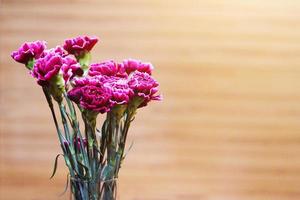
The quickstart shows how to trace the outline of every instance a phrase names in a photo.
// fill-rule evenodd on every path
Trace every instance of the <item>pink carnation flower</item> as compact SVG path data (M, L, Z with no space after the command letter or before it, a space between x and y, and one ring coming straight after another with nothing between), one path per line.
M60 70L60 69L63 64L63 58L57 54L51 53L49 53L43 57L36 60L36 62L31 72L33 77L37 78L37 81L39 85L44 86L48 85L50 80L55 76L57 75Z
M62 74L63 72L63 77L66 84L72 79L76 76L82 76L83 74L83 70L81 68L80 64L75 60L72 57L68 56L63 59L63 64L61 68Z
M111 88L104 86L102 80L96 77L92 77L94 78L86 78L76 79L74 82L74 88L68 92L68 96L71 100L80 105L84 109L96 112L103 113L110 111L110 110L112 106L112 102L110 101L112 94Z
M56 54L60 56L65 57L67 55L63 48L60 46L55 46L57 47L45 50L41 56L42 57L46 56L48 54Z
M74 38L65 40L63 47L68 53L77 56L85 52L89 52L94 46L98 41L98 38L96 37L81 36Z
M132 59L128 59L124 60L122 64L121 64L124 68L127 74L129 74L135 71L144 72L149 74L150 76L152 73L152 71L154 68L152 64L147 62L148 63L144 63L138 60Z
M141 107L146 106L149 101L154 100L160 100L162 99L160 95L156 94L158 91L158 86L159 86L158 82L153 79L149 74L144 72L141 72L135 71L130 78L129 83L128 81L129 86L133 91L135 96L138 97L142 98L144 100L139 107Z
M112 60L109 60L105 61L98 63L91 64L89 70L88 74L91 76L103 75L110 76L115 76L126 77L127 75L123 67Z
M13 51L11 55L11 57L16 61L25 64L27 64L29 60L30 60L34 58L36 59L40 57L44 51L46 47L46 42L44 41L36 41L34 42L27 42L22 45L17 51Z
M115 104L122 105L127 104L129 101L130 97L132 97L134 93L133 94L133 90L129 87L127 78L116 77L112 76L113 77L105 77L103 81L105 86L111 88L112 94L111 100L115 106Z
M71 56L67 56L62 47L58 46L57 47L49 49L50 50L45 50L39 59L37 59L35 64L31 72L34 77L38 79L38 83L41 85L47 85L52 78L61 72L66 85L72 78L74 78L77 74L77 76L81 76L83 75L83 71L80 66L78 62Z

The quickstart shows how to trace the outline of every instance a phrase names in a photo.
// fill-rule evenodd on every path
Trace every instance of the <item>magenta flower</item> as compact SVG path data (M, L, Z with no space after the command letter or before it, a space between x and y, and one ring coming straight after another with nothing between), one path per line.
M123 105L128 103L130 98L134 95L133 90L129 87L127 78L116 77L112 76L113 77L108 77L106 76L103 80L105 86L109 87L111 89L112 93L111 102L112 100L113 105L119 104L117 105Z
M146 106L149 101L154 100L160 100L162 99L160 95L156 94L158 91L158 86L159 86L158 82L153 79L148 73L144 72L139 72L137 71L133 73L133 74L130 78L130 79L128 83L130 88L133 90L135 97L139 97L143 99L143 102L138 106L141 107Z
M110 110L112 106L112 102L110 101L112 93L110 88L105 86L101 81L102 80L96 77L92 77L94 78L86 78L76 79L74 83L74 88L68 92L68 96L71 100L80 105L84 109L96 112L103 113L110 111Z
M42 57L46 56L48 54L56 54L60 56L65 57L67 55L63 48L61 46L57 46L54 48L50 48L52 49L45 50L41 56Z
M57 75L60 70L60 69L63 64L63 58L57 54L53 53L48 53L50 54L46 54L44 57L37 59L35 64L32 70L32 76L38 79L37 81L39 85L44 86L48 85L50 80L55 76Z
M34 42L27 42L22 45L17 51L13 51L11 55L12 58L16 61L22 63L26 65L32 58L36 59L40 57L44 51L46 47L46 42L44 41L36 41Z
M127 75L123 67L112 60L108 60L100 63L95 63L90 65L89 72L87 73L91 76L103 75L110 76L115 76L126 77Z
M83 74L83 70L81 68L80 64L75 60L72 57L68 56L63 59L63 64L61 68L61 70L63 74L63 77L66 85L71 79L72 79L76 76L82 76Z
M76 56L80 55L85 52L89 52L94 46L98 41L98 38L96 37L81 36L74 38L65 40L63 47L69 54L72 54Z
M127 59L125 60L124 60L122 64L121 64L124 68L127 74L129 74L135 71L144 72L145 72L151 75L154 68L152 64L150 63L144 63L138 60L132 59Z

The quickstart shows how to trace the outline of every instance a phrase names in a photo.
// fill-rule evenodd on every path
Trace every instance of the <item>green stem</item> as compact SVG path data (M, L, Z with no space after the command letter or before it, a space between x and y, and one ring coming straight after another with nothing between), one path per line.
M58 124L55 112L52 101L52 99L46 87L43 87L43 91L49 106L52 116L56 129L60 143L64 153L66 152L66 149L64 145L64 141L65 139L62 134Z
M85 167L88 169L85 176L91 177L88 156L87 152L85 150L84 143L81 132L79 126L79 122L78 122L75 108L73 104L68 97L66 93L63 94L66 100L67 104L69 108L71 119L71 125L74 131L74 134L73 139L77 140L78 136L79 137L80 147L78 150L77 147L76 149L77 145L75 145L76 150L77 149L78 153L76 155L78 160L80 160L82 159L77 157L81 155L82 155Z
M54 121L58 136L61 146L62 149L64 154L64 159L66 164L69 169L71 176L73 176L75 175L72 169L69 158L65 155L67 155L67 150L64 144L64 140L65 142L66 140L63 136L59 127L58 124L55 112L53 105L51 96L47 88L45 87L43 87L43 91L49 106L49 108L50 108L53 120Z
M85 126L85 135L87 139L87 149L90 168L91 175L90 180L89 188L90 194L90 199L97 199L98 197L100 187L98 187L99 185L99 180L98 176L99 168L98 144L96 136L96 121L97 113L92 112L85 110L82 112L82 116Z
M125 150L125 148L128 132L132 119L133 118L135 114L135 110L133 111L127 111L126 118L124 124L124 125L121 131L121 135L119 143L119 150L118 150L120 153L120 162L119 162L117 167L116 168L116 177L118 177L119 170L121 166L121 162L122 162Z

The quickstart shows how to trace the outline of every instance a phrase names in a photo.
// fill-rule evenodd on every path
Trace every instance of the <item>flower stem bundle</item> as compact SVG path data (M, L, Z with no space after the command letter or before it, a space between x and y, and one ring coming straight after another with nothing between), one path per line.
M91 50L98 41L96 37L85 36L65 40L64 45L50 49L46 49L46 42L42 41L29 42L25 43L11 55L14 60L25 65L42 89L48 103L55 126L62 151L62 154L58 154L55 160L52 178L56 173L58 158L62 155L69 172L68 179L72 197L76 200L116 200L116 182L125 154L126 142L129 129L138 109L147 105L151 100L161 100L161 96L157 94L158 90L158 83L153 79L152 74L153 67L151 63L146 63L132 59L127 59L120 63L110 60L91 64ZM103 123L99 126L98 114L103 115ZM83 129L79 126L82 119ZM59 119L55 110L59 110Z

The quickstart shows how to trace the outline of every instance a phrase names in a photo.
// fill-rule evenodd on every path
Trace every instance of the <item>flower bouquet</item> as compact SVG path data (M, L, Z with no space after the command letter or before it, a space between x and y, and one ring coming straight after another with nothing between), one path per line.
M11 55L14 60L25 65L42 89L50 109L56 129L62 152L56 156L52 178L55 174L59 156L63 157L69 172L67 186L70 185L72 199L80 200L116 200L116 184L120 168L125 156L125 147L129 129L138 109L145 106L152 100L161 100L161 96L157 94L158 90L158 84L151 75L153 68L152 64L132 59L127 59L120 63L111 60L90 64L91 58L91 50L98 41L98 38L85 36L65 40L64 45L50 49L46 49L46 42L42 41L29 42L25 43ZM101 126L97 126L97 115L106 113ZM84 128L80 127L78 112L79 110ZM60 118L57 118L55 110L59 110Z

